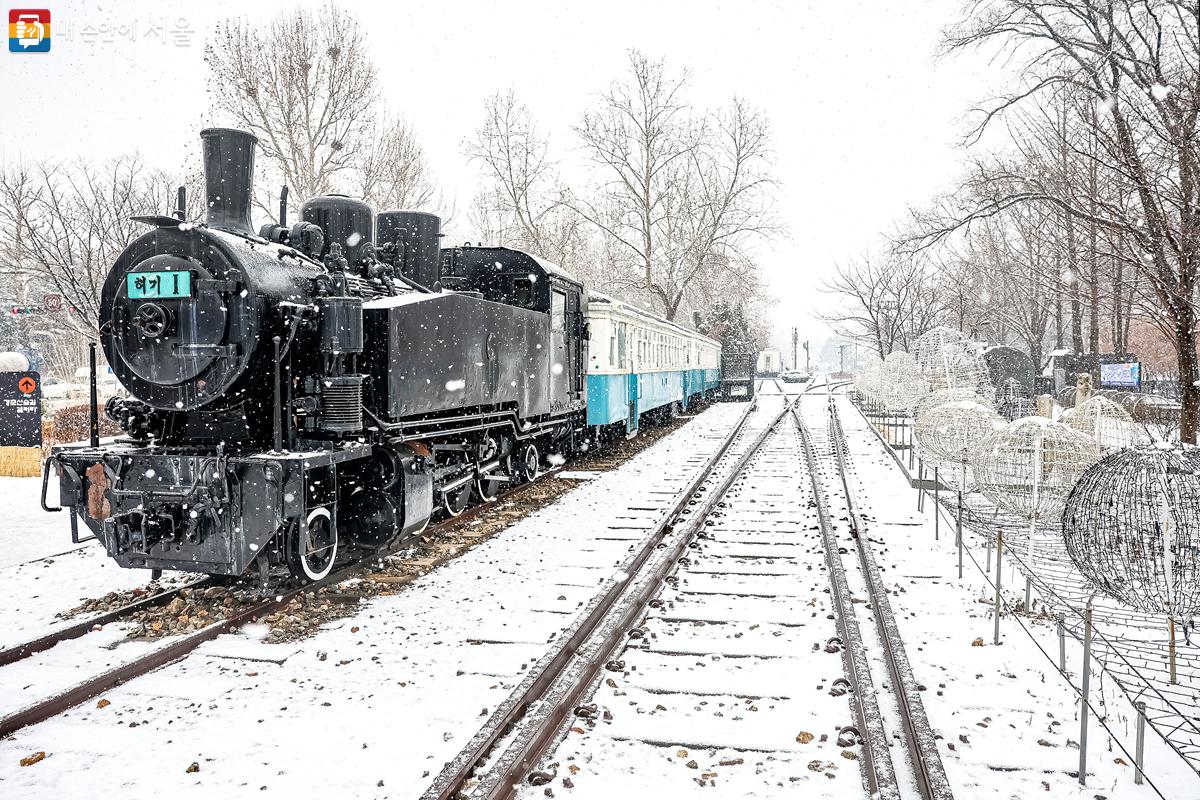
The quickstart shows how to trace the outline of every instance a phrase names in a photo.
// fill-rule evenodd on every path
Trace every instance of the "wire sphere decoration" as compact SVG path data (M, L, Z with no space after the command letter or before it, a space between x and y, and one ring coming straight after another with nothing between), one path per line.
M992 397L993 389L987 365L978 347L965 333L940 325L923 334L916 340L915 347L916 356L921 372L926 376L931 389L956 388L970 389L984 397Z
M972 468L979 491L1001 510L1030 519L1057 518L1062 512L1068 495L1081 475L1101 457L1100 449L1092 438L1065 425L1042 417L1030 416L1012 422L984 438L973 455Z
M1145 613L1167 614L1171 619L1188 618L1200 612L1200 448L1160 443L1114 451L1088 469L1068 496L1062 516L1063 537L1069 556L1085 577L1109 597Z
M1010 422L1021 418L1035 415L1037 411L1037 404L1027 393L1023 384L1015 378L1006 378L998 384L995 391L995 405L999 414Z
M919 371L915 357L908 352L894 351L887 356L883 363L880 375L880 392L882 401L886 408L893 411L907 411L912 409L920 398L928 394L928 383Z
M1079 405L1065 411L1060 418L1061 422L1094 438L1103 452L1109 452L1124 448L1148 445L1152 443L1151 437L1143 426L1133 421L1132 416L1121 406L1104 396L1096 395Z
M939 406L954 402L971 401L987 407L991 405L990 401L970 389L938 389L925 395L914 404L912 411L914 419L918 418L926 412Z
M861 370L855 378L855 388L860 395L874 402L880 400L881 387L882 363L880 359L872 355L868 355L863 358Z
M980 403L968 400L941 404L920 414L916 420L914 432L917 443L937 461L954 463L964 466L970 463L974 449L1004 421L994 410Z

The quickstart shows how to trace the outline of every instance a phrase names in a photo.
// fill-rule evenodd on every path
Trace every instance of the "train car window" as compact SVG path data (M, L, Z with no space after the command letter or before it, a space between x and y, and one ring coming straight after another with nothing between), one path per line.
M559 330L565 330L566 326L566 293L554 289L552 293L551 318L552 329Z
M609 366L618 366L618 358L617 339L616 335L612 335L610 339Z
M534 305L534 299L533 280L527 277L521 277L512 279L512 289L511 293L514 305L525 308L532 308Z
M618 351L617 364L619 369L626 369L626 359L628 337L627 332L627 323L618 323Z

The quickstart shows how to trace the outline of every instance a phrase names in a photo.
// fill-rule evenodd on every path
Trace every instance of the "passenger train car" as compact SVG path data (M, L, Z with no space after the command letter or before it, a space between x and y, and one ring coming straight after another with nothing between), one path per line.
M619 425L627 435L638 431L640 418L647 414L665 415L686 410L696 401L717 391L720 385L721 344L709 338L597 291L591 291L587 297L590 330L589 363L587 382L588 425L597 430Z

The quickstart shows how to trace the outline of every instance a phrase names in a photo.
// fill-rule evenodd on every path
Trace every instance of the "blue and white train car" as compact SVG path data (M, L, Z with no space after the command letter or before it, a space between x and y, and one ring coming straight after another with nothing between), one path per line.
M590 335L587 386L587 424L595 430L622 423L626 434L636 433L642 416L649 413L666 415L679 410L685 410L695 401L719 390L721 344L705 336L599 292L590 291L588 308Z

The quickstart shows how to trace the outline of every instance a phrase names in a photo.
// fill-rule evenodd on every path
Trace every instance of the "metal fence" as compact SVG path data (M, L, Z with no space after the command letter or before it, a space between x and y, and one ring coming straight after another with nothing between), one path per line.
M1147 723L1196 773L1200 772L1200 650L1191 644L1190 631L1185 631L1185 646L1177 651L1177 682L1172 682L1168 660L1165 615L1145 614L1098 595L1068 557L1058 519L1032 526L1029 520L1005 514L979 493L947 491L940 479L940 466L925 464L913 439L913 421L907 414L881 408L856 395L850 397L917 491L918 509L933 501L935 510L935 537L955 535L959 578L966 563L977 569L993 590L995 636L998 644L1002 616L1014 620L1081 697L1080 782L1086 781L1087 717L1093 713L1130 760L1138 783L1146 782L1163 797L1144 772L1144 727ZM1093 660L1102 678L1107 674L1137 712L1135 741L1129 744L1110 727L1108 715L1090 687ZM1057 656L1046 651L1029 626L1053 623L1059 639ZM1066 637L1073 637L1083 648L1084 662L1077 673L1067 668ZM1014 566L1023 579L1023 586L1007 588L1002 585L1002 564Z

